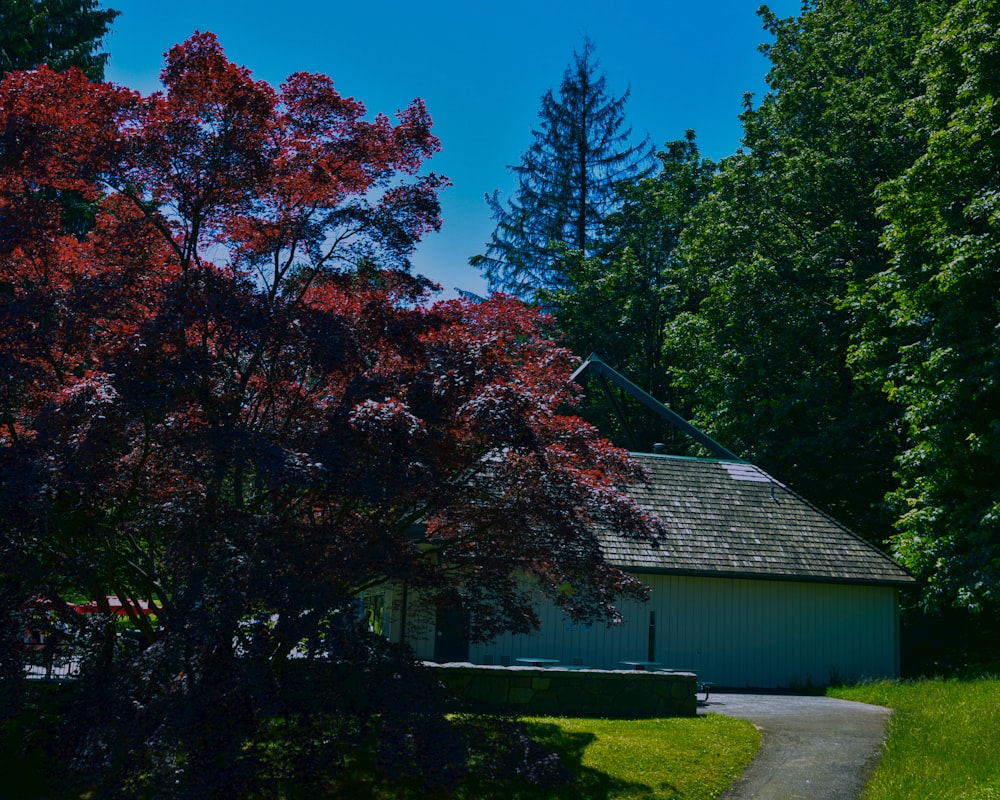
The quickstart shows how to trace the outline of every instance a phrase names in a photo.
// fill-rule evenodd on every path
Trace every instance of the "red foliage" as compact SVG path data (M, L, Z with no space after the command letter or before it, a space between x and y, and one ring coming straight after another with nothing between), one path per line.
M0 510L12 521L2 544L40 565L48 597L53 586L156 602L169 629L200 608L199 624L216 633L215 644L231 642L239 619L254 610L284 613L271 647L291 647L316 620L314 612L342 607L357 590L387 579L463 595L478 613L483 633L531 624L533 611L518 582L526 574L573 613L613 617L614 595L642 587L602 562L594 526L609 525L636 536L653 536L658 527L614 487L637 477L628 459L567 410L575 403L571 355L544 338L544 320L511 298L423 305L429 283L408 273L407 257L420 237L440 224L436 192L447 180L421 170L438 145L424 104L417 100L392 121L339 94L324 76L295 74L277 92L227 60L212 34L198 34L170 51L162 75L164 91L148 97L46 69L7 76L0 88ZM422 522L442 557L434 560L408 536Z

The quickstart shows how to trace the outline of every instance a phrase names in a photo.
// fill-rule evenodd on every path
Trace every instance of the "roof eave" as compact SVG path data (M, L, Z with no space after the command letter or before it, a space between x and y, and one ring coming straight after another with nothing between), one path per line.
M900 588L909 588L918 586L920 582L914 577L910 576L895 578L869 578L808 574L772 573L732 570L705 570L658 567L642 567L613 563L614 566L638 577L643 574L709 578L719 578L821 584L830 584L876 586Z

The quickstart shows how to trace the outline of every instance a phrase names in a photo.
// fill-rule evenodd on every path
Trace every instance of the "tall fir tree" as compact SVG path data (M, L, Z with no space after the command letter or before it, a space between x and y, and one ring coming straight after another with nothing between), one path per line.
M620 190L621 206L607 218L605 241L596 255L587 258L578 252L566 255L569 288L553 291L540 290L536 295L543 305L553 308L557 329L565 336L565 345L581 356L593 352L651 394L683 414L685 397L673 394L669 382L669 363L664 346L665 326L680 313L696 309L704 291L703 280L679 258L680 237L690 215L710 189L717 166L700 155L693 130L688 130L683 139L670 142L656 155L660 170L655 175L623 185ZM649 451L657 441L682 454L689 454L694 442L627 396L620 396L614 405L600 391L589 391L583 414L617 444Z
M470 264L481 269L492 291L504 291L532 301L538 289L555 290L567 287L568 278L562 253L567 249L589 255L598 248L606 219L621 204L617 189L621 183L648 176L652 168L652 149L647 138L637 145L631 144L632 130L626 126L624 108L630 93L615 97L609 93L605 74L599 72L592 41L585 39L582 52L574 52L573 60L564 73L557 96L551 89L542 96L539 127L532 131L534 140L518 165L509 167L519 180L513 197L504 205L497 190L485 199L497 224L484 253L471 257Z
M101 82L109 55L98 50L111 24L120 12L100 7L98 0L4 0L0 5L0 77L11 71L30 69L45 63L57 72L75 66L83 70L89 80Z

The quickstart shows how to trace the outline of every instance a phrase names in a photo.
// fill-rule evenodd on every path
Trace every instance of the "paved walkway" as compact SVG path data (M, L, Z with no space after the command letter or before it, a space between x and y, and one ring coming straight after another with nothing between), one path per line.
M699 704L699 713L715 713L750 720L762 731L762 748L740 779L720 800L854 800L858 798L872 769L880 756L890 709L831 698L765 694L739 694L719 693L710 695L707 703Z

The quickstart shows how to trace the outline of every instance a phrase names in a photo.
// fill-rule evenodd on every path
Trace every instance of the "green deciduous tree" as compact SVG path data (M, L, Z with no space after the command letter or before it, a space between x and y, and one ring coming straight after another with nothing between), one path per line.
M624 109L629 92L617 98L609 94L605 74L599 74L593 45L588 38L564 74L557 96L550 90L542 96L539 127L532 132L534 140L518 165L510 168L517 177L518 186L505 208L497 192L486 198L497 225L484 254L472 257L469 262L483 271L491 290L499 290L531 300L538 289L557 289L567 286L569 281L558 244L591 255L603 239L605 220L620 202L616 190L620 183L646 174L650 150L647 140L637 145L630 144L631 129L626 127Z
M5 0L0 6L0 76L9 71L30 69L43 63L58 71L74 66L81 68L90 80L101 80L109 55L98 51L111 24L120 12L101 8L98 0Z
M861 532L878 539L888 533L887 519L880 522L871 511L891 487L892 459L898 450L896 415L876 389L854 382L847 360L847 347L859 324L845 302L854 287L885 268L888 258L878 245L884 223L876 217L875 187L911 165L925 138L903 111L903 104L919 89L918 73L911 61L936 4L917 0L887 3L832 0L807 4L801 16L780 20L764 9L764 24L775 40L768 49L770 91L758 107L745 110L743 149L724 163L709 197L701 205L684 235L681 256L708 288L697 310L680 315L669 327L668 339L676 391L689 395L697 421L729 448L765 466Z
M892 546L902 562L929 581L925 598L933 606L959 605L974 610L1000 608L1000 171L1000 2L958 2L928 36L916 60L926 85L907 108L914 122L929 134L926 149L906 172L881 187L882 215L888 224L883 237L893 263L870 280L862 308L873 314L854 352L859 369L904 410L905 448L898 462L899 487L892 496L899 519Z

